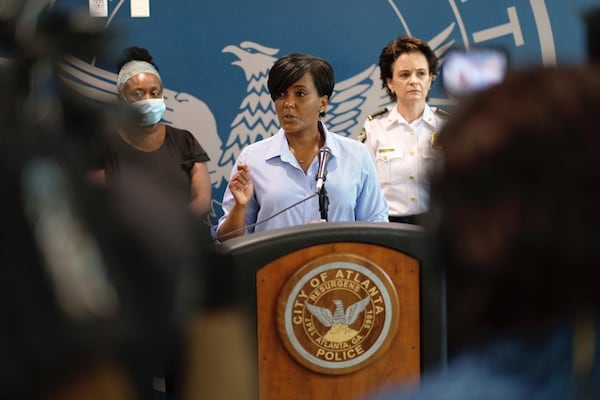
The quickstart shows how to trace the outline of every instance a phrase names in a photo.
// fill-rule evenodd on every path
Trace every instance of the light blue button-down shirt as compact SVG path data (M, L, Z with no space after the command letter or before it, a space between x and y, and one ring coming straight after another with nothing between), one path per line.
M243 163L248 165L254 188L254 194L246 209L245 223L248 227L247 233L263 231L305 224L321 220L318 195L263 223L251 226L274 215L283 209L308 197L315 193L318 156L314 159L306 175L291 152L283 130L281 128L275 135L252 144L244 148L237 159L230 177L237 171L237 164ZM325 145L331 149L331 155L327 168L325 187L329 199L328 222L356 221L388 222L388 207L380 188L374 163L365 146L355 140L330 132L323 126L325 137ZM224 214L213 229L214 234L226 218L235 201L229 187L224 194L222 205Z

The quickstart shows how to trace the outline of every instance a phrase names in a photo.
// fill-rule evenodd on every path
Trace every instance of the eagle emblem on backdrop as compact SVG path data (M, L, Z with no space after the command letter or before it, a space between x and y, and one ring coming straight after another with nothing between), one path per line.
M276 112L267 88L267 80L270 67L278 57L280 50L246 40L238 45L229 45L222 49L222 53L232 53L237 59L231 63L240 67L244 72L246 80L246 95L240 102L238 113L229 126L229 134L222 143L214 116L208 105L200 99L186 92L177 92L168 88L163 89L167 108L164 117L164 122L182 128L190 130L197 138L213 160L210 170L212 185L218 188L228 179L231 168L242 148L263 138L274 135L279 128ZM390 103L387 94L381 87L378 65L372 64L359 71L354 76L336 83L324 121L331 131L347 136L355 136L363 122L374 109L378 109ZM69 84L88 97L105 102L114 102L116 98L116 82L117 74L102 69L71 56L63 65L63 75ZM455 41L443 42L448 37L453 26L449 26L429 43L440 57Z
M231 124L229 135L225 141L219 164L231 167L243 147L260 139L274 135L279 128L276 112L268 91L267 82L270 67L279 56L280 50L246 40L238 45L227 45L222 52L233 54L237 59L231 63L243 69L247 83L247 95L240 103L239 112ZM379 66L372 64L359 71L353 76L336 83L323 121L330 131L346 136L356 137L363 123L371 112L389 104L388 94L381 86ZM454 44L454 40L448 40L455 24L451 24L428 42L439 58L443 56L444 52Z
M261 24L238 25L230 38L224 34L219 36L220 44L202 57L213 59L220 58L232 67L219 69L220 77L237 74L236 68L242 69L244 80L239 81L239 98L227 98L227 114L214 103L223 100L189 92L165 88L166 112L164 118L165 122L192 132L211 157L209 167L213 189L213 219L220 211L220 201L236 158L244 146L274 134L279 126L275 110L266 85L270 67L277 58L297 49L283 48L276 35L260 35L250 30ZM471 1L444 0L429 0L424 4L399 5L397 0L388 0L372 6L386 13L386 31L397 32L381 40L381 34L373 34L376 43L364 60L374 60L380 48L397 33L426 39L443 63L445 51L454 46L465 47L499 43L512 53L519 52L525 43L529 46L526 56L530 58L532 46L538 46L544 64L556 64L556 53L551 22L545 0L532 0L522 4L503 0L490 4ZM345 136L357 138L364 122L369 114L389 105L389 99L381 86L379 69L375 62L353 62L352 70L343 71L343 79L338 77L324 121L330 130ZM101 101L114 101L116 75L95 65L95 60L89 61L72 58L64 62L64 77L89 97ZM134 35L137 24L144 27L148 20L128 18L126 0L116 0L109 3L110 16L104 21L107 28L118 16L132 26ZM428 101L433 106L444 107L452 104L445 95L436 89ZM426 7L438 7L435 21L422 19L422 10ZM151 17L169 18L170 14L160 15L166 6L156 3L151 6ZM222 6L216 3L205 6L192 6L199 10L209 6L212 12L221 12ZM219 20L219 15L196 15L206 23ZM161 40L182 42L188 39L177 36L177 29L173 28L173 38ZM235 16L258 18L249 10L241 10ZM407 21L420 21L421 26L418 32L411 29ZM146 32L143 39L157 41L153 32ZM254 40L237 40L232 37L261 37ZM177 82L179 86L197 87L189 82ZM56 4L68 2L75 4L76 0L57 0ZM172 76L165 80L168 84L179 77ZM524 29L534 25L538 29ZM154 46L151 53L159 53ZM222 115L228 115L224 121Z

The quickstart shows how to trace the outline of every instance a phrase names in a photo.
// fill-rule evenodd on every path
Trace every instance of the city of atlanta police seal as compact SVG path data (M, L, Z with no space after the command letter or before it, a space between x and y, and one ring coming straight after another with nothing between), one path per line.
M320 257L303 266L288 280L281 293L278 301L277 320L280 336L287 350L296 361L308 369L321 373L337 375L353 372L364 367L374 360L387 349L396 332L398 321L398 300L395 288L390 278L383 269L369 260L356 255L344 253Z

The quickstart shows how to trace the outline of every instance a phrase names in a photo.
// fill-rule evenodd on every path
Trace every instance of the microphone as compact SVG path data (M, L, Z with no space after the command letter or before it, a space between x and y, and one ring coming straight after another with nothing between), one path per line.
M327 171L327 165L329 161L331 155L331 151L329 147L325 146L320 148L318 153L319 161L318 169L316 177L316 188L315 192L319 193L323 187L324 183L326 179Z

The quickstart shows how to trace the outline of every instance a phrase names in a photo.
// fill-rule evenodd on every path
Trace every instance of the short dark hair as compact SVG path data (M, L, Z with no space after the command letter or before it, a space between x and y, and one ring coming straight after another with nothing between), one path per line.
M387 84L387 80L393 78L393 65L400 55L408 53L418 52L423 54L427 60L429 72L432 76L434 80L437 75L439 67L439 60L435 53L425 41L417 38L406 36L399 36L386 45L382 50L379 58L380 76L382 83L382 88L386 89L388 95L392 101L396 101L398 96L389 89Z
M329 62L322 58L305 54L293 53L285 56L277 60L271 68L269 74L267 85L272 99L274 100L281 93L286 90L293 84L304 76L307 72L311 74L318 92L319 96L327 96L331 99L335 83L335 78L333 69Z
M439 246L441 263L447 268L448 286L448 322L450 343L468 343L487 336L517 330L530 333L564 316L572 316L575 310L592 307L600 302L598 283L600 279L600 247L597 242L600 235L600 192L597 188L600 177L597 161L600 157L600 72L595 68L570 66L513 71L503 83L476 95L458 107L440 132L438 143L443 151L444 165L431 176L431 229Z

